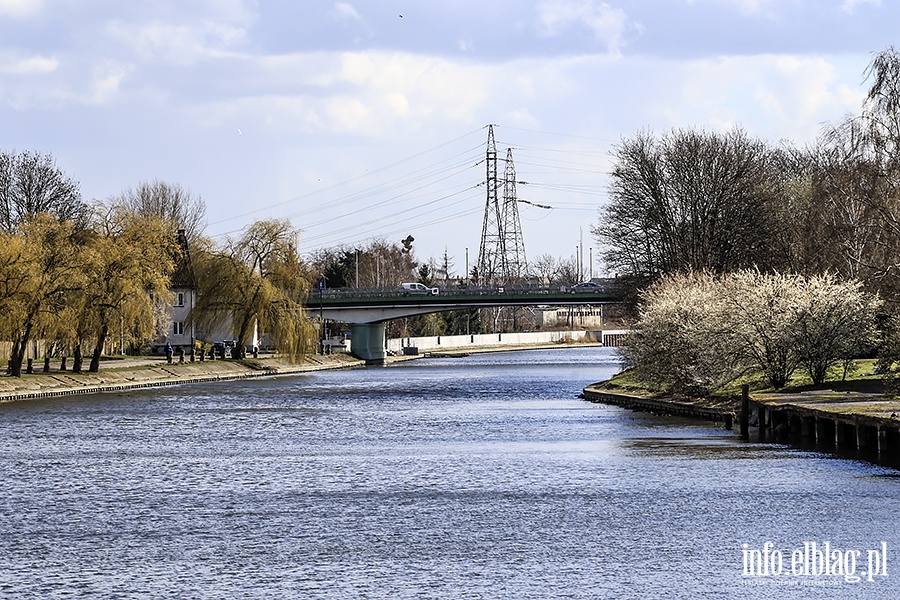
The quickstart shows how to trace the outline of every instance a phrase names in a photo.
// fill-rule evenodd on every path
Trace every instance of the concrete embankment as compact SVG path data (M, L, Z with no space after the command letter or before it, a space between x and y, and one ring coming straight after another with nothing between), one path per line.
M49 372L37 372L19 377L0 377L0 402L125 390L190 383L241 379L331 369L349 368L361 366L364 362L344 354L325 356L311 356L301 363L293 364L275 359L201 361L168 364L165 359L147 358L103 361L98 373L60 371L58 365L54 365Z
M780 443L804 449L819 451L893 467L900 467L900 400L891 399L877 393L841 392L818 390L794 394L759 394L749 398L745 420L739 402L727 401L720 406L647 396L610 389L604 381L584 388L583 397L587 400L617 405L632 409L663 415L676 415L722 423L730 430L733 422L740 422L748 440Z
M592 343L611 347L619 345L627 330L609 329L607 330L575 330L480 334L394 338L388 340L387 349L390 353L399 354L414 348L418 353L453 352L483 352L487 348L498 350L524 348L554 347L574 343Z
M900 467L900 401L875 394L852 392L831 392L826 390L791 394L772 394L755 396L751 401L749 419L758 440L787 444L806 449L832 453L845 457L855 458L893 467Z
M37 366L32 374L25 374L21 377L0 377L0 402L117 391L191 383L244 379L334 369L356 368L365 366L365 361L344 353L308 356L302 363L294 364L273 358L238 360L216 360L175 362L170 364L163 358L150 357L104 360L98 373L74 373L70 370L60 370L60 363L54 363L48 372L43 372L43 366ZM561 343L544 345L533 344L469 347L465 353L475 353L545 348L565 348L573 345ZM388 364L421 358L428 355L441 356L441 352L416 355L389 356L386 360ZM599 344L576 344L580 346L595 346Z
M630 394L608 389L602 382L584 388L582 396L589 401L616 405L631 409L662 415L684 416L723 424L727 429L731 429L733 423L734 411L731 406L712 406L676 400Z

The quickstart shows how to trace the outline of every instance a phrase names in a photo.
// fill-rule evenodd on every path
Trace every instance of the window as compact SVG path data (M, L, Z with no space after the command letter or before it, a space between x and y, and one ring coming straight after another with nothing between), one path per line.
M179 291L176 295L174 307L175 306L181 307L184 306L184 293L180 292Z
M176 335L183 335L184 333L184 322L177 321L173 323L173 333Z

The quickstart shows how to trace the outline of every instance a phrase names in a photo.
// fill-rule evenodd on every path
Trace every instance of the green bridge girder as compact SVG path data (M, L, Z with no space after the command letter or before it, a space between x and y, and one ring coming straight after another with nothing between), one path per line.
M482 308L506 306L555 306L608 304L622 302L622 295L613 285L586 292L573 292L571 288L555 286L551 287L507 288L436 288L436 293L425 295L404 295L401 290L394 288L381 290L341 289L313 291L305 304L309 317L350 323L352 332L352 351L355 356L371 363L383 362L385 358L385 322L402 317L470 308Z

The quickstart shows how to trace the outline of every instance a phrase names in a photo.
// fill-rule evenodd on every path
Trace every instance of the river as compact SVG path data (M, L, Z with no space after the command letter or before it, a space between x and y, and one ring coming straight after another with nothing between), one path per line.
M616 359L609 349L584 348L500 353L412 361L393 366L45 400L0 405L0 595L27 598L117 597L241 598L900 598L900 479L896 470L769 444L747 443L709 424L642 414L578 399L579 390L616 372Z

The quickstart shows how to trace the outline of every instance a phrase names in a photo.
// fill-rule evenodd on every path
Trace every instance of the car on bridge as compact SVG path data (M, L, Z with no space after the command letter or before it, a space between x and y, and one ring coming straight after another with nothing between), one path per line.
M402 283L401 286L402 294L406 296L413 295L439 295L439 288L430 288L420 283Z
M603 291L603 286L595 282L583 282L573 285L570 289L571 293L598 293Z

